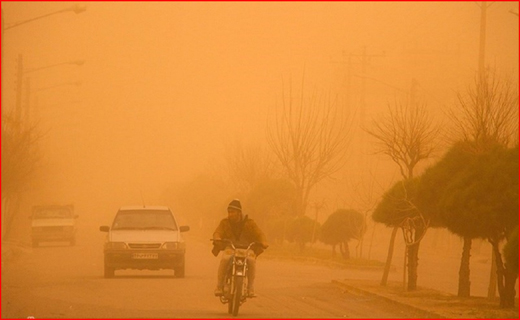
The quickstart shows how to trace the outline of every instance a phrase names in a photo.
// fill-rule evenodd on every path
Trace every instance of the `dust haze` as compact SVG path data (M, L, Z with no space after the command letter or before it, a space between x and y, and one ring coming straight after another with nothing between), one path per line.
M196 231L201 225L211 230L225 213L225 206L231 198L244 196L231 178L228 160L237 147L269 150L265 131L276 116L290 82L297 93L303 80L305 88L344 98L352 125L350 146L343 168L312 190L309 203L325 202L326 206L317 217L321 222L337 208L360 208L360 194L371 184L376 199L391 185L401 178L397 166L382 155L374 155L373 142L360 128L387 111L387 104L412 93L427 104L429 112L440 122L447 121L446 110L456 102L456 94L471 85L478 70L480 21L480 8L472 2L78 2L88 9L80 14L62 13L6 30L2 37L2 109L15 106L17 58L22 54L25 71L60 64L54 67L25 73L30 82L29 94L24 90L23 113L41 132L38 178L28 188L24 206L51 203L74 203L81 224L91 226L110 223L118 207L143 203L169 205ZM496 2L488 10L485 55L486 64L518 85L518 14L518 2ZM7 25L56 11L77 3L61 2L2 2L2 19ZM215 177L226 186L202 197L195 186L201 177ZM181 199L202 203L207 201L208 223ZM84 65L64 63L84 59ZM308 215L314 217L314 209L308 208Z
M449 127L447 112L457 101L457 94L472 85L479 68L480 10L476 2L44 2L2 2L2 27L45 15L77 4L87 7L83 13L65 12L7 29L2 34L2 110L14 109L17 97L17 63L22 57L25 74L22 95L22 117L37 128L40 138L38 144L40 158L36 177L26 188L21 209L28 212L33 205L73 203L78 216L79 234L96 246L91 270L101 270L103 237L97 230L98 226L110 224L119 206L143 204L170 206L183 223L191 226L188 242L199 236L208 240L231 198L240 197L248 211L247 194L238 182L229 160L241 150L257 150L256 164L262 164L264 154L273 158L267 136L291 87L295 96L317 92L341 99L350 123L348 148L340 170L318 184L311 190L307 215L322 222L337 208L353 208L364 212L378 201L386 190L401 178L397 165L383 155L375 153L375 141L360 128L370 128L373 120L387 112L389 103L412 96L423 102L435 121ZM485 64L518 87L518 2L494 2L487 12ZM441 284L446 291L455 291L461 244L460 239L441 230L428 235L421 250L448 250L452 259L449 271L430 270L434 276L424 280L433 286ZM374 241L373 258L385 261L389 229L371 222L373 229L368 229ZM487 262L472 269L475 294L485 296L490 267ZM207 274L212 284L217 262L192 265L191 273ZM438 159L452 142L446 137L435 156L416 167L416 175ZM214 261L200 253L210 253L209 245L194 244L192 261ZM476 253L483 260L491 257L488 243L476 242ZM28 238L29 222L22 212L17 232ZM74 288L64 288L63 296L78 294ZM278 270L275 264L268 262L260 268ZM403 252L397 252L395 260L402 265ZM437 281L441 276L450 277L450 283ZM82 269L77 270L87 278L92 276ZM281 173L276 167L273 171L278 178ZM287 270L285 276L289 278L294 270ZM334 270L339 278L343 271Z

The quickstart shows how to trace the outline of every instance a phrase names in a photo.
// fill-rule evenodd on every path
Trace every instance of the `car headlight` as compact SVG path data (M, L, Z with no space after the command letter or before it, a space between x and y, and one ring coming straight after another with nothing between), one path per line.
M126 244L123 242L108 242L106 243L105 244L105 249L112 249L117 250L126 249L128 248Z
M185 244L181 242L165 242L162 246L161 248L164 249L172 250L179 249L183 249L185 246Z

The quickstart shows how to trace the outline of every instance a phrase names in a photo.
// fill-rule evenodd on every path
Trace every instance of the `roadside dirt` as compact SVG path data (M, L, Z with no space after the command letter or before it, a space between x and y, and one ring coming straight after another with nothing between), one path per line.
M419 287L416 291L411 292L407 291L403 287L402 283L394 282L390 282L384 287L379 285L379 281L369 280L335 280L334 282L342 286L347 290L360 291L366 293L380 296L392 301L410 306L410 307L430 312L434 316L440 318L491 319L519 319L518 300L515 309L501 309L497 300L492 301L488 299L480 297L460 298L456 296L431 289Z

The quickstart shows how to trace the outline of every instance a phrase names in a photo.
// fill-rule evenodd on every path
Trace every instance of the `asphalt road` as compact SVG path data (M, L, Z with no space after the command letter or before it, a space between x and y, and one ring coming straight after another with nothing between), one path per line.
M129 270L117 271L114 279L103 279L103 263L102 246L105 234L92 228L80 230L77 245L73 247L66 244L56 243L36 248L25 247L11 260L2 262L2 318L213 318L229 318L226 305L222 305L213 295L218 259L210 255L210 241L204 242L187 235L187 261L185 278L175 278L172 271L147 271ZM344 278L347 270L315 265L307 265L296 262L266 259L260 256L257 263L258 268L256 290L258 297L249 300L241 306L238 318L420 318L425 316L377 297L349 292L332 283L333 279Z

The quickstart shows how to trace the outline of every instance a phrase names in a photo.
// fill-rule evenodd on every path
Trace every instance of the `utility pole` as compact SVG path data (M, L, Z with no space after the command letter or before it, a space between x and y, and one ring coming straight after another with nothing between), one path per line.
M31 94L31 84L30 77L25 77L25 96L24 111L23 116L24 120L24 124L29 125L30 108L31 102L30 104L31 97L30 92Z
M351 82L353 76L361 78L361 87L359 101L360 108L359 117L360 125L362 128L366 127L366 116L367 110L366 95L366 89L367 70L370 64L372 58L381 57L385 57L385 54L371 54L367 53L367 49L365 45L360 54L355 54L351 53L347 54L343 53L343 60L336 63L347 64L347 81L346 85L347 99L348 104L350 105L351 99L351 91L352 80ZM352 58L359 58L361 66L361 75L357 75L352 72L353 67ZM362 137L360 142L363 146L363 150L365 148L366 144ZM345 63L345 57L347 61ZM364 153L364 150L361 151Z
M480 36L479 51L478 72L480 80L482 81L485 74L485 53L486 31L486 26L487 12L487 8L491 5L487 5L485 1L482 1L480 5L481 12L480 25Z
M22 101L22 97L23 75L23 55L19 53L17 61L17 65L16 88L16 92L15 115L15 125L19 127L21 123Z
M367 107L366 98L367 92L366 88L367 70L372 58L379 57L384 57L384 54L368 54L367 50L365 45L360 56L361 58L361 73L362 71L361 80L361 86L360 107L359 125L363 129L367 127L367 119L366 121ZM368 154L367 149L368 144L367 142L366 133L362 130L360 130L359 133L360 155L358 156L359 166L360 170L364 165L364 155Z
M485 58L485 53L486 31L487 9L493 4L488 4L484 1L482 1L479 6L480 6L480 30L479 53L478 68L479 86L479 90L483 90L482 86L487 85L485 82L486 81ZM496 256L493 250L492 253L490 279L488 289L488 299L493 299L496 297L497 277ZM477 92L478 96L478 103L484 104L484 99L482 96L482 92Z
M372 58L377 57L385 57L385 54L368 54L365 46L364 46L360 55L351 55L353 56L357 56L361 57L362 85L361 89L360 106L360 120L361 126L366 127L366 90L367 68L369 65Z
M346 64L347 66L346 88L348 103L351 99L351 91L352 77L354 76L358 77L362 79L361 87L360 104L360 118L362 125L366 124L364 122L366 115L366 87L367 69L370 63L371 58L378 57L385 57L385 54L368 54L367 51L366 46L364 46L361 54L347 53L343 52L343 61L332 61L335 63ZM352 70L353 68L352 58L356 58L354 57L360 58L361 70L361 76L353 74Z

